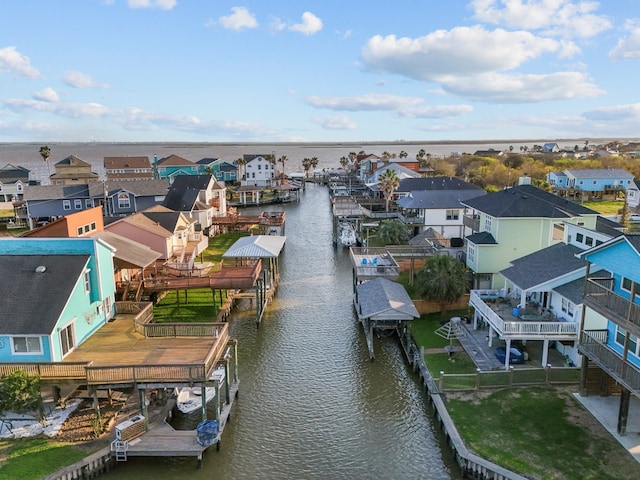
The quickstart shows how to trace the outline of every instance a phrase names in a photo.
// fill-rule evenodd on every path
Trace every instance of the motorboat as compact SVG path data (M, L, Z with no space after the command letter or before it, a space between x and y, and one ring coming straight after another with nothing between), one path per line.
M176 406L179 411L185 414L191 413L202 407L202 397L203 393L201 387L184 387L180 389L176 389L176 393L177 397L176 402ZM210 380L217 381L219 386L225 381L225 368L223 366L216 369L210 379ZM209 387L205 387L205 393L207 402L213 400L216 395L216 386L211 386Z
M348 222L341 222L339 225L339 236L341 244L348 247L355 245L357 241L355 229L352 223Z

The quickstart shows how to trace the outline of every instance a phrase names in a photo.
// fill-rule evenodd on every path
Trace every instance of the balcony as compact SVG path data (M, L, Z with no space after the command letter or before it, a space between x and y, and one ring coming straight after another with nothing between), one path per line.
M469 228L475 233L476 233L480 231L480 216L478 215L464 215L463 218L463 225L468 228Z
M640 393L640 369L628 361L626 361L616 352L607 345L608 341L608 332L604 330L583 331L578 348L580 353L586 356L591 361L596 364L619 383L632 392L637 395Z
M469 303L476 311L476 313L496 331L501 339L534 340L564 340L575 341L578 337L578 324L574 322L558 321L536 314L514 316L512 307L507 304L493 304L487 303L500 297L502 292L497 290L471 290Z
M621 296L616 293L607 286L613 283L613 278L589 278L586 283L584 302L587 306L635 335L640 337L640 306Z

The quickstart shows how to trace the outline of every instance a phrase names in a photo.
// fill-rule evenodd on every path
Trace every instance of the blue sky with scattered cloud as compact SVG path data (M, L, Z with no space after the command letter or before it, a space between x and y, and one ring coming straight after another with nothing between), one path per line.
M6 0L0 10L0 142L59 141L328 142L576 138L640 138L640 102L637 76L640 69L640 0L591 1L553 0L474 0L447 2L386 1L254 1L244 2L180 0Z

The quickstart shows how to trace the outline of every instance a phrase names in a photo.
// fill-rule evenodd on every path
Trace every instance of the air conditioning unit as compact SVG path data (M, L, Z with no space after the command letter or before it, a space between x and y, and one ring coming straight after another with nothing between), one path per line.
M100 315L103 313L104 308L102 304L98 304L100 305L97 305L97 314Z

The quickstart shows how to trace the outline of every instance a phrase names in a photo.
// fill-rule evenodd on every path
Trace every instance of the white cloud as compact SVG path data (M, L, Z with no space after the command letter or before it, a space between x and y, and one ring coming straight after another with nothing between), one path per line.
M98 103L53 103L37 100L9 99L5 101L5 106L14 112L21 113L33 111L51 113L69 118L77 118L96 117L103 116L109 113L110 109Z
M605 92L596 85L590 82L584 74L577 72L558 72L544 75L504 75L497 73L488 73L475 76L444 79L441 84L446 91L469 99L491 103L527 103L598 96Z
M538 30L550 35L587 38L591 37L611 28L613 24L604 16L593 13L599 8L599 3L591 0L581 1L558 0L472 0L470 7L473 11L474 17L482 22L527 30Z
M355 130L358 126L353 122L345 115L340 116L326 117L315 117L310 120L319 125L324 129L329 130Z
M304 12L302 16L302 23L296 24L289 27L289 30L301 33L305 35L312 35L318 32L323 29L323 24L322 20L310 12Z
M254 15L250 13L248 9L244 7L231 7L232 14L228 16L223 16L218 19L219 23L225 28L238 31L247 28L257 28L258 23Z
M177 0L127 0L128 6L131 8L156 8L164 10L170 10L177 5Z
M593 109L584 113L583 116L590 120L612 122L633 120L640 121L640 103L636 103L634 104L629 104L605 107Z
M46 102L54 103L59 101L59 98L56 92L53 88L48 87L38 92L33 95L34 99L41 101Z
M362 49L362 56L366 66L371 71L395 73L406 77L424 81L436 81L444 75L466 75L494 71L514 69L527 61L538 57L545 53L561 52L565 56L570 44L536 36L530 33L521 31L511 32L500 29L488 31L478 25L471 27L457 27L449 31L440 30L418 38L397 38L393 35L383 37L379 35L370 38Z
M329 97L309 96L305 100L308 104L318 108L325 108L333 110L345 111L394 111L423 103L423 99L418 97L408 97L385 94L366 94L366 95L351 97Z
M399 112L401 117L418 118L440 118L457 117L471 112L474 110L472 106L468 105L436 105L434 106L421 106L423 107L404 109Z
M11 73L16 74L32 79L43 78L39 71L30 65L30 60L28 57L21 54L17 51L15 46L10 46L0 49L0 73Z
M92 76L76 71L68 71L63 78L63 82L68 85L75 88L108 88L108 85L97 82Z
M620 39L617 44L608 54L608 58L612 60L623 60L640 58L640 26L629 25L628 29L631 33L626 37Z

